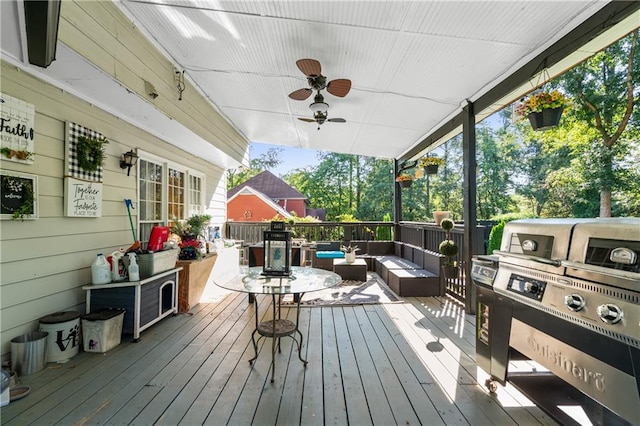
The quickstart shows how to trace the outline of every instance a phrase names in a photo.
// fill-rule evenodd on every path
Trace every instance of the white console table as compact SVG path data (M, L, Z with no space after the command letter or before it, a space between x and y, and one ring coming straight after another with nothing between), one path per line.
M178 272L183 269L178 267L138 281L131 281L113 282L108 284L88 285L82 287L86 292L86 313L111 308L122 308L126 310L123 321L123 333L132 334L134 343L139 340L141 332L170 314L178 314Z

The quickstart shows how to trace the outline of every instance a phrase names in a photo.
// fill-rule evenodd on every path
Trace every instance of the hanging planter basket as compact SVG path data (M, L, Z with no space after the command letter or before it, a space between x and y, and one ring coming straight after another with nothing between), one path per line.
M550 129L554 127L558 126L563 111L563 107L558 107L560 108L545 109L540 112L533 112L528 115L528 118L532 126L533 130L542 131Z
M411 186L413 182L412 180L401 180L403 181L399 181L401 188L407 188Z
M424 167L425 173L428 175L432 175L437 174L438 168L440 166L436 165L428 165Z

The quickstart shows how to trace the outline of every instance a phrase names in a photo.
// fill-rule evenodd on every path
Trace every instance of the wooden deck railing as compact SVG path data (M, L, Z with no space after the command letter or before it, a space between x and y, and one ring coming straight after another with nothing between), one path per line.
M322 222L320 223L296 223L287 225L288 229L294 232L294 238L304 238L308 241L340 241L344 244L355 241L393 240L414 245L438 253L438 246L446 237L446 232L434 223L412 222L401 222L396 227L394 223L388 222ZM445 278L447 293L464 303L466 297L470 297L469 289L471 282L465 275L464 263L462 259L462 249L465 245L464 236L464 225L457 223L450 233L450 238L460 247L460 253L453 259L461 266L458 277ZM230 239L241 240L247 245L258 243L262 241L263 231L269 229L270 222L226 222L225 227L225 236ZM470 252L474 254L485 254L486 240L488 234L486 225L477 225L475 229L475 246Z
M345 245L354 240L363 241L370 241L379 239L392 240L394 224L390 222L319 222L317 223L296 223L287 225L287 229L293 231L295 238L304 238L308 241L342 241ZM261 242L263 238L263 231L269 229L270 222L226 222L225 227L225 236L230 239L241 240L246 244L253 244Z
M434 252L438 252L439 243L446 239L446 235L445 231L434 223L408 222L401 222L398 228L398 236L396 240L418 246ZM471 283L470 280L466 280L464 264L462 257L462 250L465 245L464 234L464 225L457 222L455 226L450 232L450 237L458 246L460 250L458 255L452 259L462 267L458 268L459 273L457 277L442 278L445 282L446 289L448 294L463 302L464 302L466 297L470 295L467 290ZM486 226L481 225L477 225L475 229L475 246L470 252L474 254L485 254L485 242Z

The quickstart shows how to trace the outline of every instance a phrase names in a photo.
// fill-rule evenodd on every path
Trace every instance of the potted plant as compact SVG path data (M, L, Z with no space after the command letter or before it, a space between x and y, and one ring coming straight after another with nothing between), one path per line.
M441 225L442 220L449 217L450 213L451 212L447 211L434 210L433 213L434 221L437 226Z
M411 175L405 174L401 174L396 177L395 181L399 183L402 188L406 188L411 186L413 181L413 177Z
M359 249L357 245L352 246L350 245L346 246L342 245L341 248L341 252L342 250L345 254L345 261L348 263L354 263L356 259L356 253Z
M433 156L425 156L420 159L418 165L424 169L426 174L431 175L436 174L439 166L444 164L444 159L439 157Z
M439 251L446 259L443 265L443 273L446 279L456 278L458 275L458 267L457 262L452 259L458 254L459 249L457 245L450 237L450 232L454 225L454 221L448 218L444 218L440 223L441 228L446 232L446 239L439 244Z
M179 259L184 260L196 259L201 257L201 249L203 246L203 242L198 238L201 237L204 239L204 231L211 218L211 215L194 215L183 222L174 218L172 226L170 228L170 233L177 235L180 239L179 245L180 249Z
M528 118L534 130L545 130L558 126L563 110L570 105L569 99L559 91L555 90L550 92L544 91L539 91L532 94L525 99L517 108L517 112L523 116Z

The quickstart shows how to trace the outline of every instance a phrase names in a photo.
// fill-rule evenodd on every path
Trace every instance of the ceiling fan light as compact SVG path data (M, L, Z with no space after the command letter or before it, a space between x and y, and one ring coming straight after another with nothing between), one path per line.
M310 103L309 107L311 111L316 112L326 112L328 109L329 105L323 102L315 102L311 104Z

